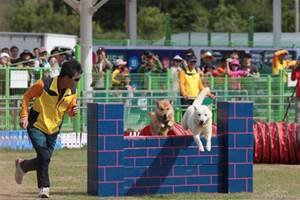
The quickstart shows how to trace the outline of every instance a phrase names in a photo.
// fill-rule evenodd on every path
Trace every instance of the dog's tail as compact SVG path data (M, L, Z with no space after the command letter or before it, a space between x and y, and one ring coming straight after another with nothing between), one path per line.
M207 87L203 89L199 94L195 100L194 99L193 105L197 107L201 105L202 105L203 102L205 98L210 91L209 87Z
M154 113L155 112L148 112L148 115L151 117Z

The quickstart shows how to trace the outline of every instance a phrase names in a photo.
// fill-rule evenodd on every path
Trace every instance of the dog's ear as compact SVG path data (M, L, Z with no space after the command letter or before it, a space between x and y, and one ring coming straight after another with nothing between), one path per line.
M148 115L151 117L154 113L155 112L148 112Z
M159 104L160 101L156 100L157 99L154 99L158 106Z
M193 104L195 110L197 110L197 109L196 105Z
M173 105L174 99L175 99L174 97L171 101L170 99L170 104Z
M208 107L209 110L212 111L212 105L211 103Z

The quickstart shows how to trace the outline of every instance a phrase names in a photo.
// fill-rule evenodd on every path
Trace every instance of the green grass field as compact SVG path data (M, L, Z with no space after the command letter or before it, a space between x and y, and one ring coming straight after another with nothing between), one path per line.
M53 154L49 169L49 174L51 183L50 194L50 199L300 199L300 165L276 165L254 164L254 193L217 194L195 193L186 193L159 195L148 195L124 197L117 198L113 197L109 198L102 198L87 195L87 152L85 147L81 149L67 149L55 150ZM24 151L1 149L0 152L0 199L37 199L38 190L36 183L36 172L30 172L26 175L22 185L16 184L14 178L15 168L14 161L18 156L27 159L35 158L35 151Z

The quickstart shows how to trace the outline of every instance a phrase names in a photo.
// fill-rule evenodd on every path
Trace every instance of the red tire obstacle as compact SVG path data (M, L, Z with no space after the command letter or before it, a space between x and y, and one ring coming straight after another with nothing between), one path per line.
M300 130L298 125L294 123L290 124L275 122L269 123L261 122L254 122L253 125L253 163L267 163L271 164L275 163L286 164L300 164ZM189 130L185 131L180 123L176 123L173 127L168 133L168 135L193 135ZM139 136L151 136L150 126L148 125L140 132ZM217 123L213 123L212 135L217 135Z

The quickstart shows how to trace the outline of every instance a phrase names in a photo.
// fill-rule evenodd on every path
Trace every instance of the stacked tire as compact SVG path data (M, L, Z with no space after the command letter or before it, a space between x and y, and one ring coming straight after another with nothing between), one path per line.
M298 125L294 123L289 124L282 122L281 123L277 122L268 123L262 122L254 122L253 125L253 159L254 163L264 163L295 164L300 164L300 130Z

